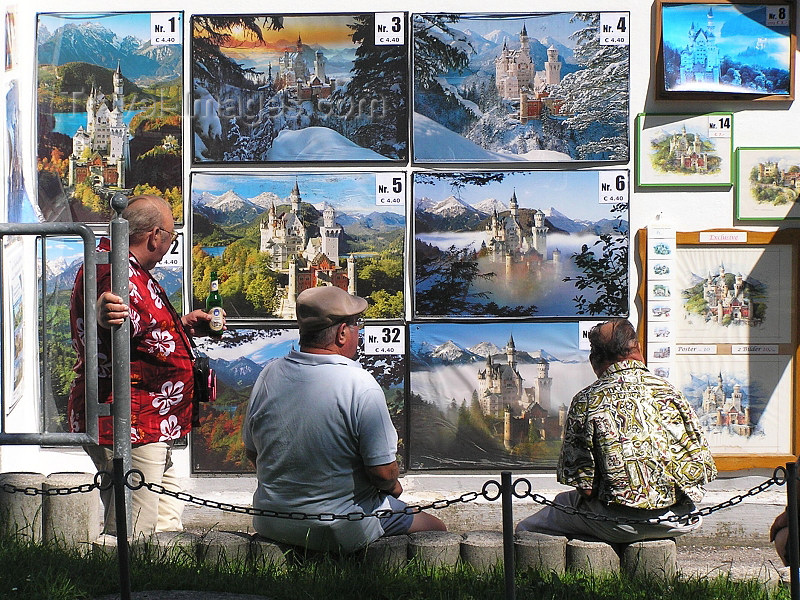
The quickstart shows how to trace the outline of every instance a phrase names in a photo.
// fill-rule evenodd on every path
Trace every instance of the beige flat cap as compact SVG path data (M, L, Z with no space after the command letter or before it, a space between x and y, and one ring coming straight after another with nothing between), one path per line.
M321 330L340 322L352 316L362 313L368 306L367 301L361 297L352 295L337 287L326 286L306 289L298 295L296 302L297 321L301 332Z

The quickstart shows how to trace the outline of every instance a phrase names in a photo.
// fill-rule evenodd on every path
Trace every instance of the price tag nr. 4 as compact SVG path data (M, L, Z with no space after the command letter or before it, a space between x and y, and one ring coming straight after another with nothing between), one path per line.
M598 201L602 204L608 204L627 203L629 199L628 171L607 170L605 171L598 171Z
M629 32L630 14L627 12L600 12L600 22L599 37L600 45L619 46L629 46Z
M405 331L403 326L395 325L386 326L381 324L380 326L366 326L364 329L364 352L368 355L384 355L405 354Z
M723 115L709 115L708 120L708 138L730 138L732 135L732 115L728 114Z
M405 45L405 14L401 12L399 13L375 13L375 45Z
M405 174L398 172L392 173L377 173L375 179L376 205L383 206L405 206Z
M166 12L151 13L150 22L151 20L150 32L152 45L169 45L182 43L182 13L178 12L167 13Z

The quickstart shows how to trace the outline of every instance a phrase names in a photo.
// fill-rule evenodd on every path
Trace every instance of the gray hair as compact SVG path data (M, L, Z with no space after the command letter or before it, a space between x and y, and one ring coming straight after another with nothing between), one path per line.
M165 200L156 195L139 195L131 198L125 210L123 211L121 216L129 222L129 238L131 242L140 242L144 235L156 227L162 227L162 213L160 205L169 207Z

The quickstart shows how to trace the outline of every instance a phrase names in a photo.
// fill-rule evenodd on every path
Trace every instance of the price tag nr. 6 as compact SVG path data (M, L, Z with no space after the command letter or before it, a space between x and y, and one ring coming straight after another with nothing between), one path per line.
M629 199L628 171L615 170L598 171L598 201L602 204L608 204L627 203Z

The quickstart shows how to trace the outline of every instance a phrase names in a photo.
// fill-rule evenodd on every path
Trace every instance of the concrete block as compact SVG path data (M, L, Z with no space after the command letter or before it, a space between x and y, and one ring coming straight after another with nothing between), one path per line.
M625 547L622 553L621 562L622 569L630 575L637 576L670 578L674 576L677 571L677 553L675 541L671 539L662 539L642 541L630 544Z
M573 539L568 542L566 548L566 555L567 569L595 574L604 573L615 573L620 571L620 562L619 557L612 546L604 542Z
M192 559L199 557L199 548L202 536L190 532L182 531L156 532L148 537L142 535L132 542L132 551L149 553L153 557L184 557Z
M562 575L566 569L566 556L567 538L562 536L553 536L536 532L521 531L515 537L515 550L516 568L520 570L529 569L545 572L554 572Z
M375 567L389 570L399 568L406 564L408 555L408 547L409 539L407 535L390 536L382 537L370 543L363 551L365 564L371 567Z
M243 533L218 531L212 530L201 537L198 550L201 557L208 563L212 564L237 561L242 562L246 561L250 553L250 536Z
M408 557L428 567L453 566L457 563L460 553L461 535L452 532L430 531L421 531L409 534Z
M100 503L99 491L95 489L87 493L76 493L65 495L44 495L42 505L42 531L44 541L55 540L71 547L79 547L88 551L92 541L97 539L100 533L100 524L98 518ZM94 475L89 473L53 473L44 479L43 490L70 488L94 482Z
M286 566L287 560L287 556L291 551L289 546L285 546L273 541L267 539L257 534L253 534L250 539L250 559L258 568L267 568L271 567L282 568Z
M15 488L33 488L41 490L45 479L44 474L24 472L0 473L0 532L39 542L42 538L42 505L43 495L29 495L23 492L4 492L2 485L9 485Z
M464 533L460 546L460 558L467 564L471 565L476 571L485 572L503 564L503 536L501 532L495 531L484 531L480 530Z

